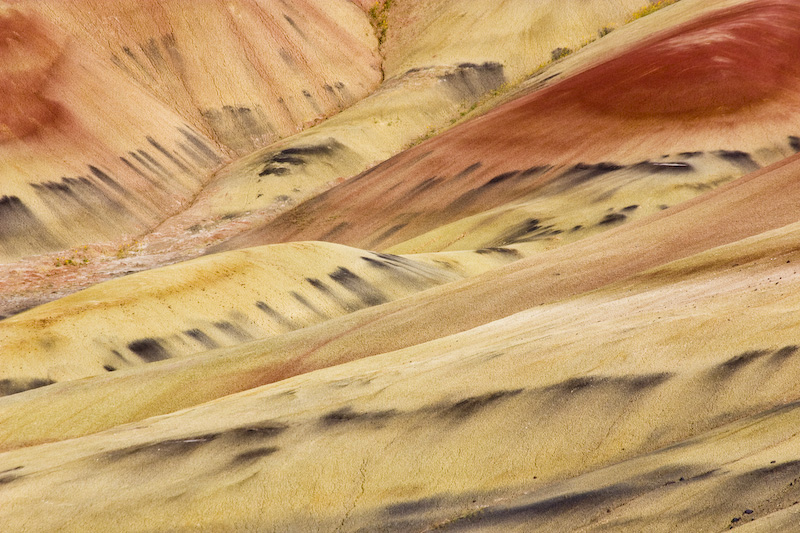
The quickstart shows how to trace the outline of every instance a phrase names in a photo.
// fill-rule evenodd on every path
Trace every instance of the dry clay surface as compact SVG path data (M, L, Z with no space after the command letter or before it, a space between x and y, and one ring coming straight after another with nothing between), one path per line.
M130 10L107 2L37 2L28 4L68 29L115 72L140 84L199 130L238 154L309 126L305 131L225 163L172 210L154 210L147 224L136 226L123 221L124 235L107 227L44 246L42 238L16 247L9 260L29 256L8 266L7 302L0 302L0 314L12 314L106 279L196 256L206 247L268 220L326 189L365 170L470 114L478 104L521 80L549 61L553 47L577 47L603 28L621 26L632 11L646 4L645 0L594 3L570 2L568 10L516 0L496 3L437 2L434 10L425 2L394 2L387 15L388 27L382 46L384 72L375 69L379 44L371 32L365 43L358 33L369 29L369 14L348 9L347 2L254 2L224 3L145 2ZM149 157L169 171L173 148L154 138L168 152L164 155L143 135L145 146L118 154L145 174L159 170ZM404 44L434 34L470 35L472 39L438 44L448 54L432 57ZM96 211L113 220L121 215L91 205L73 207L69 219ZM211 26L226 31L208 47L203 44ZM77 259L82 268L52 268L62 258ZM60 236L63 230L43 222L43 227ZM547 41L530 27L547 28ZM348 55L337 52L349 42ZM325 116L338 111L332 118L316 124ZM117 193L127 195L124 182ZM29 255L52 250L41 257ZM16 195L27 206L27 197ZM385 81L376 89L381 74Z
M0 22L3 102L0 106L0 177L0 261L9 262L30 255L138 235L188 207L214 171L235 156L292 134L368 95L382 80L377 42L366 15L347 0L334 0L324 9L314 2L139 2L128 8L118 2L16 2L0 4Z
M691 159L708 153L739 167L733 176L756 170L760 164L776 162L800 147L796 129L800 110L800 73L795 52L800 42L800 10L791 3L749 3L706 14L645 39L639 45L541 90L519 98L417 146L297 207L268 224L223 244L222 248L294 240L323 239L366 248L386 248L458 219L537 194L537 198L622 170L635 171L624 180L628 184L639 176L662 184L664 175L685 175L689 191L697 173ZM617 190L611 185L591 202L612 199ZM704 176L712 183L722 178L709 169ZM572 229L553 225L558 231Z
M363 251L329 243L290 243L218 254L110 281L0 321L0 349L5 354L0 365L0 393L8 394L48 383L82 377L175 357L180 357L294 330L366 307L377 305L463 277L436 264L425 264L397 256Z
M687 515L697 514L697 530L719 531L735 517L756 518L790 506L796 497L795 383L797 281L796 224L657 268L597 292L530 309L468 331L390 353L302 375L182 411L63 443L25 448L3 454L3 523L45 529L56 527L191 529L201 524L211 528L334 529L342 522L349 531L379 523L396 530L423 530L432 524L458 528L599 528L608 524L629 531L680 527ZM144 376L120 375L118 386L106 389L112 398ZM145 372L165 371L165 381L178 375L176 362L152 364ZM11 396L17 418L26 397L46 390ZM210 389L220 377L208 369L203 374ZM55 516L33 511L54 505L63 510ZM49 399L65 403L68 386ZM139 394L158 389L138 382ZM13 428L14 414L2 426Z
M441 229L445 234L469 235L476 253L419 257L428 267L400 258L348 251L349 256L328 264L322 272L302 266L317 261L321 267L328 248L317 245L276 247L191 262L101 285L0 323L0 344L8 353L0 372L6 393L140 364L261 338L314 323L467 275L594 234L692 197L759 165L747 153L722 151L713 154L693 152L627 166L606 163L576 166L565 172L530 203L483 213L477 222L469 218ZM340 159L341 144L330 138L326 144L297 146L271 154L263 172L264 179L279 180L285 187L288 173L281 171L297 166L320 169L313 161ZM517 176L508 173L466 194L458 209L464 215L477 206L486 207L486 197L500 189L506 198L519 196L524 183L558 172L542 165ZM408 251L438 251L442 238L423 234L424 246L409 245ZM315 216L308 218L291 211L291 224L301 228L313 218L333 226L336 222ZM431 179L401 197L403 203L430 189ZM491 125L501 131L505 118L491 118ZM524 181L509 190L505 181ZM384 164L391 170L403 156ZM447 248L464 249L465 242ZM386 277L387 273L395 274L394 284ZM470 166L479 173L480 162Z
M384 85L371 96L299 136L235 161L213 179L194 177L200 192L191 208L163 226L150 244L192 222L203 233L204 207L249 203L244 178L232 169L249 169L269 181L274 194L299 171L322 174L332 188L293 208L305 193L272 208L265 224L214 249L226 251L106 282L0 321L0 523L12 531L719 531L742 527L753 532L798 529L800 7L787 0L680 2L626 24L524 82L499 105L336 185L339 168L351 173L390 155L334 131L360 126L394 86L399 96L424 71L407 72L438 59L448 65L437 73L479 76L493 69L493 40L476 28L549 27L530 39L545 53L559 39L595 22L578 1L560 15L553 3L526 10L517 2L390 2L387 35L380 36ZM206 176L233 156L232 148L174 109L179 137L194 145L187 133L219 158L209 158ZM525 48L518 40L501 64L503 79L525 79ZM344 12L368 22L370 3L306 4L333 18ZM168 110L156 95L165 85L107 70ZM465 102L492 108L491 84L449 101L454 113ZM43 40L81 33L48 25L67 14L29 15L45 28ZM643 4L597 2L595 8L621 18ZM81 25L77 2L51 5L71 15ZM469 38L455 39L436 25L462 30ZM86 46L95 52L115 47L99 39ZM154 2L166 14L183 3ZM242 13L268 2L242 3Z
M174 0L131 2L107 2L100 0L21 2L57 23L75 39L86 44L100 57L137 82L196 127L235 153L241 155L297 132L307 123L332 114L350 105L376 88L381 76L377 42L368 19L347 0L335 0L323 3L306 0L283 2L272 0L252 0L185 2Z

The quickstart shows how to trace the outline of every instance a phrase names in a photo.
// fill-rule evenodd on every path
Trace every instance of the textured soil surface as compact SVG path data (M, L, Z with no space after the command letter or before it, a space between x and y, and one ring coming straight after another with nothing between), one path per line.
M799 529L800 315L800 6L789 0L545 0L240 1L22 1L0 2L0 333L0 521L3 531L724 531L793 531Z

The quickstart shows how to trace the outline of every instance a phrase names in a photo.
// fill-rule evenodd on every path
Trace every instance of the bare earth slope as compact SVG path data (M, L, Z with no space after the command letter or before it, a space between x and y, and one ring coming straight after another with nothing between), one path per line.
M17 210L0 221L0 242L8 260L92 238L112 240L129 230L131 212L142 229L161 221L136 250L122 249L107 275L196 256L214 241L219 252L107 281L0 320L0 524L8 531L724 531L800 531L800 442L796 433L800 414L800 252L800 7L791 0L683 0L650 6L648 2L525 2L510 0L339 2L245 0L225 3L139 2L22 2L0 9L3 99L0 153L11 169L3 204ZM333 69L369 84L379 49L382 87L318 125L241 158L263 139L238 123L227 131L204 112L236 95L259 109L284 90L329 83L325 31L335 26L354 39L353 66L334 56ZM274 67L277 42L302 48L311 65L261 102L249 83ZM228 21L206 57L187 21ZM451 127L350 179L351 175L398 152L428 120ZM216 93L190 74L223 68L228 58L234 76ZM561 50L533 77L525 69L611 22L597 41L571 53ZM102 209L75 191L97 181L118 195ZM188 68L168 62L169 31ZM60 277L42 269L42 286L58 294ZM0 278L0 293L15 297L8 267ZM148 105L154 115L133 114L134 104ZM45 205L45 190L63 197ZM71 219L57 209L72 201ZM109 124L130 122L118 135ZM91 16L105 22L93 33Z
M651 38L631 50L551 86L514 101L416 147L302 205L268 225L223 245L227 249L253 244L291 240L322 239L363 247L384 248L456 219L536 193L547 183L564 189L623 167L636 166L650 174L691 171L690 156L699 152L714 152L750 170L758 167L756 151L769 162L780 159L793 142L800 105L800 68L794 51L800 43L800 8L787 2L762 2L716 11Z
M735 517L758 518L791 506L796 497L794 450L796 323L790 309L796 308L796 224L732 246L709 251L594 293L516 314L498 322L407 349L308 374L175 413L81 439L4 453L4 523L43 531L58 524L66 529L122 527L185 530L196 528L336 529L357 530L377 524L399 531L422 530L430 526L489 528L600 528L604 523L628 531L682 527L686 515L697 514L695 531L720 531ZM8 398L19 406L26 395L45 394L46 388ZM33 511L54 504L65 510L55 515ZM69 494L55 487L80 486ZM734 333L748 330L746 339Z
M218 254L110 281L0 321L0 350L6 355L0 362L0 395L21 391L28 385L79 378L174 357L183 357L223 346L234 345L305 327L361 308L378 305L461 277L446 269L395 256L387 256L327 243L291 243Z
M181 117L69 37L56 26L26 8L1 7L0 30L3 34L0 53L3 57L3 102L0 111L0 174L2 178L0 197L0 261L5 262L30 254L66 248L93 239L108 239L145 230L166 215L183 208L225 158L218 146L185 123Z
M2 186L0 193L0 260L5 262L37 253L71 248L75 245L136 235L186 207L209 178L211 171L227 160L225 151L245 151L295 132L312 119L320 119L363 97L381 81L376 45L367 17L344 0L330 4L324 12L310 2L279 10L276 3L140 3L135 11L110 2L19 2L0 11L4 76L0 142ZM224 27L228 20L230 32L206 45L211 27Z
M26 2L116 66L118 70L136 81L205 134L240 155L297 132L306 124L332 114L354 103L373 90L382 79L377 44L367 18L346 0L335 0L325 3L303 0L289 3L272 0L255 0L184 2L174 0L125 3L96 0Z
M330 112L328 93L348 92L335 109L359 101L328 120L223 166L179 212L165 211L157 227L130 226L125 238L108 241L109 232L38 249L59 250L10 263L7 285L1 284L0 315L15 313L109 278L197 256L206 247L270 218L395 154L420 138L470 114L481 100L535 71L550 58L552 40L543 41L530 31L530 24L546 27L560 46L572 46L596 35L604 26L618 26L646 0L575 5L568 13L551 4L533 5L522 0L513 0L488 10L477 3L466 12L481 16L483 23L469 28L470 41L449 41L446 62L402 44L434 28L443 34L464 35L464 5L458 2L439 3L433 27L429 5L413 2L393 3L387 17L389 28L381 44L385 65L394 64L381 88L364 97L369 87L359 86L380 73L374 69L377 40L371 33L359 41L367 17L344 2L296 2L290 5L277 2L198 3L144 2L129 10L107 2L29 2L24 4L58 21L123 76L134 79L142 88L175 108L188 123L237 152L311 125ZM340 41L362 43L346 54L336 55ZM206 47L207 26L213 22L218 38ZM79 261L82 268L58 268L66 259ZM160 155L150 143L143 150L160 162ZM291 128L278 127L291 116ZM314 96L321 91L327 96L321 100ZM25 249L22 256L37 250Z
M797 189L795 178L799 155L788 162L747 177L675 209L516 263L470 279L431 289L412 297L374 307L285 335L191 358L148 365L139 372L105 376L94 385L88 382L68 382L9 397L7 443L53 440L52 428L78 434L166 412L309 371L407 347L463 331L527 310L585 293L659 265L789 224L796 221ZM60 420L73 418L73 409L85 410L89 404L94 414L66 430ZM191 394L175 394L203 375L205 387L193 389ZM29 403L20 405L16 396L29 395ZM25 427L31 416L41 420L33 426ZM126 396L123 410L119 403L122 394ZM163 399L152 403L152 397Z

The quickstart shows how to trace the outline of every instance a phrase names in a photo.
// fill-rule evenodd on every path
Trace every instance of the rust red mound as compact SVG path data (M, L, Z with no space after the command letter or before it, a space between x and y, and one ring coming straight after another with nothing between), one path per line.
M563 83L560 88L563 97L582 103L589 109L624 116L667 116L672 120L707 115L734 113L748 106L758 105L775 97L783 89L793 90L800 75L800 63L797 52L800 48L800 7L795 3L773 1L751 3L709 16L657 37L634 51L611 60Z
M320 239L376 249L388 247L438 226L532 194L547 184L560 179L564 187L593 175L670 154L703 151L731 154L752 163L749 152L783 144L788 148L800 125L800 6L790 1L762 0L711 13L654 36L605 61L538 92L533 92L410 150L304 204L264 226L230 241L223 248L228 249L272 242Z

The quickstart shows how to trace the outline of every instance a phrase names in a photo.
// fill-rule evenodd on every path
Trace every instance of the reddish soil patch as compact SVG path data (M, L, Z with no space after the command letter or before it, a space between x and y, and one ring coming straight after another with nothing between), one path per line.
M15 9L0 11L0 97L0 142L25 137L36 132L39 128L55 121L59 114L59 106L42 95L51 69L60 54L60 48L56 42L49 37L42 22Z
M782 89L795 90L800 72L800 63L797 53L800 47L800 5L783 1L761 1L747 4L707 16L652 39L636 49L565 81L558 89L562 98L575 100L593 111L600 111L625 117L638 116L665 116L675 120L734 112L772 98Z

